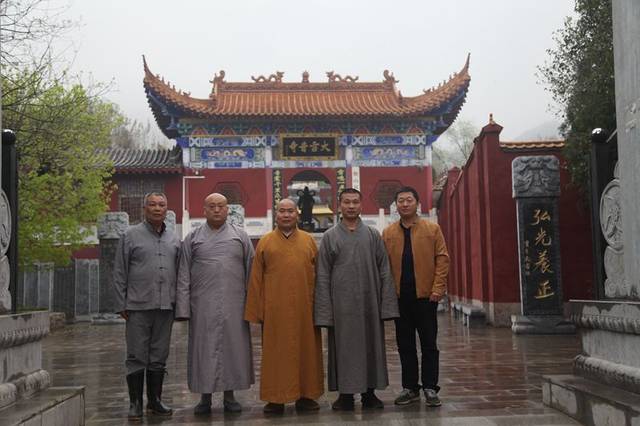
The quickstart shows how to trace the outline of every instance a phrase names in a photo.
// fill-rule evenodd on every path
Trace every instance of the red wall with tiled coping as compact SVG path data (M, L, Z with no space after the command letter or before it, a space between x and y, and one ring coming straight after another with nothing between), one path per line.
M515 201L512 197L511 180L511 162L515 157L523 155L556 155L561 161L561 192L559 209L561 266L564 299L593 299L593 287L590 219L587 205L570 185L570 181L560 149L549 148L527 151L517 150L508 152L500 148L499 137L502 127L496 124L491 124L484 127L474 143L474 148L463 170L455 168L448 172L448 179L440 197L438 219L446 239L452 262L449 279L449 293L468 302L472 300L487 302L508 303L518 303L520 299L519 268Z

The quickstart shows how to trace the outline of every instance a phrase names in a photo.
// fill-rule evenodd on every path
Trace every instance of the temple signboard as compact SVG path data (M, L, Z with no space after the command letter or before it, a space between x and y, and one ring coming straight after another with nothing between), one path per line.
M333 160L338 158L338 149L337 138L334 136L298 136L286 135L281 137L281 158L287 160Z

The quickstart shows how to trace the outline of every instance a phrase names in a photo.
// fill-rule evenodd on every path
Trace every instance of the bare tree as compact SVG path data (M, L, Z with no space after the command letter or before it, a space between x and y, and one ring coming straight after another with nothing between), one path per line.
M60 49L60 41L64 35L77 27L78 23L64 17L68 10L68 6L52 6L50 1L44 0L0 0L0 58L3 68L15 69L27 66L31 68L40 68L40 66L61 60L64 49ZM58 48L57 54L52 47L56 40Z
M68 78L68 61L64 56L72 46L71 42L62 43L64 36L77 27L78 23L63 17L69 6L62 5L52 6L49 0L0 0L0 68L2 80L2 109L14 118L8 125L15 131L19 131L24 120L30 118L25 116L37 100L52 87L65 83ZM48 115L54 120L55 110Z
M166 138L155 125L148 121L145 124L137 120L125 119L123 124L114 130L111 136L111 143L112 147L131 149L148 149L167 148L173 145L173 142Z
M433 163L432 167L436 176L444 172L454 166L462 167L466 162L473 149L473 142L475 138L479 133L479 128L469 120L463 119L457 119L449 128L445 133L443 133L437 143L433 147Z

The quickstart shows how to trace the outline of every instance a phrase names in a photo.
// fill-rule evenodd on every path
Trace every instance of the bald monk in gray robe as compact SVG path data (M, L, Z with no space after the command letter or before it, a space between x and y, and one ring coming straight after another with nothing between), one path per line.
M354 410L354 393L361 393L363 409L381 409L385 406L376 396L373 390L387 388L388 382L384 329L383 321L399 317L397 298L387 255L383 241L378 231L363 224L359 216L361 211L361 196L359 191L349 188L341 193L339 199L343 219L340 223L324 233L318 253L315 291L314 320L317 326L328 327L328 386L330 391L338 391L341 395L332 405L333 410Z
M224 391L223 405L226 412L240 412L241 408L232 391L248 389L254 382L249 323L244 320L244 315L247 284L254 255L254 250L248 235L242 230L234 225L226 223L228 212L227 200L222 194L213 193L205 199L204 210L207 222L189 233L183 241L178 275L176 297L176 320L189 320L188 365L188 386L191 391L202 394L200 403L193 410L197 416L211 413L211 393Z

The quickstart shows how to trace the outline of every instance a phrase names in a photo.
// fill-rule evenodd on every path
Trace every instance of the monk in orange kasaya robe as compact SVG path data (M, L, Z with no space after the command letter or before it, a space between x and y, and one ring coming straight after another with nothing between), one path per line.
M313 317L315 274L316 244L311 235L297 228L298 214L296 203L289 199L284 199L277 205L276 218L277 228L261 238L257 246L250 277L244 320L263 324L260 398L267 402L263 411L268 414L283 414L285 403L294 401L297 411L312 411L320 408L315 400L322 395L324 390L321 337L320 330L314 326Z

